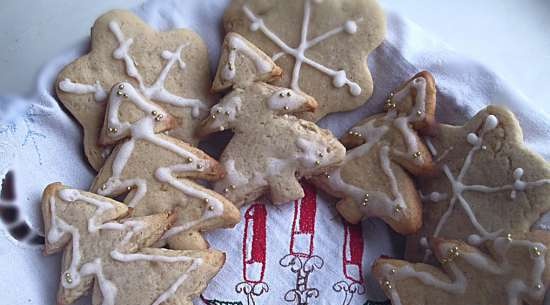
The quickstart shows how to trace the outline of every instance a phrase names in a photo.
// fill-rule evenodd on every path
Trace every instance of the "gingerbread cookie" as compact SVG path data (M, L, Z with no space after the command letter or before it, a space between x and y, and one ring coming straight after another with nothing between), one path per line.
M120 141L99 172L91 188L92 191L105 196L117 196L124 195L124 200L132 210L132 216L143 216L168 211L176 211L177 222L166 234L165 238L169 238L170 246L177 249L206 249L206 242L195 231L234 226L240 219L239 212L229 201L222 196L188 179L218 180L222 178L225 172L218 162L200 150L182 141L162 133L155 133L162 126L169 126L164 121L170 121L171 117L165 110L141 94L141 91L128 82L123 82L114 85L108 97L105 123L102 129L102 137L108 138L112 141ZM130 114L124 110L131 110Z
M112 144L106 137L98 137L104 116L108 92L114 84L125 81L131 83L144 96L161 105L174 119L173 126L159 126L159 131L174 127L168 132L170 135L190 143L196 143L193 134L196 126L210 105L208 93L209 75L209 66L206 46L199 36L190 30L181 29L160 33L153 30L136 16L127 11L114 10L107 13L97 19L92 29L91 52L64 68L58 76L56 83L57 96L82 126L84 131L84 147L85 153L92 167L99 171L110 151L107 147L102 148L98 144ZM129 120L132 116L132 108L127 113Z
M430 239L432 251L441 264L441 268L421 263L416 264L394 259L379 259L375 262L373 272L393 305L437 305L441 304L456 305L469 305L473 304L486 305L500 304L505 305L517 305L521 304L542 305L550 279L550 269L546 267L550 261L547 246L550 242L550 234L545 231L536 231L524 234L520 233L497 237L486 242L487 254L476 247L460 241L437 239Z
M215 184L215 189L220 192L238 206L255 199L265 193L270 193L273 203L283 203L303 197L304 193L298 181L301 177L308 177L325 171L340 164L344 157L345 149L329 131L320 128L313 123L296 118L293 114L314 110L317 105L316 101L311 97L293 90L274 86L261 81L250 82L257 77L247 74L259 72L254 68L250 68L250 62L258 58L266 59L265 67L271 67L271 71L262 71L261 75L267 75L267 80L278 76L279 67L257 49L251 48L254 54L240 53L249 59L231 62L230 49L224 48L219 65L223 67L230 63L235 74L231 80L218 80L224 73L217 73L217 78L214 83L223 83L233 88L218 104L212 107L211 114L203 123L200 130L201 137L220 130L231 129L235 133L222 154L220 161L226 169L227 175ZM244 38L231 34L226 37L225 46L230 45L233 38L237 37L246 44Z
M386 104L387 113L370 116L351 129L342 141L348 149L344 163L341 167L325 173L312 179L315 184L332 195L341 198L336 207L342 216L351 223L356 223L367 217L379 217L389 224L395 231L404 234L416 232L422 224L422 206L413 181L409 175L430 174L433 170L433 162L430 154L416 130L426 129L433 124L435 108L435 84L431 75L427 72L420 72L391 95Z
M116 221L128 213L127 205L93 194L69 188L57 182L48 186L44 191L42 205L46 236L45 254L52 254L63 250L62 271L57 300L58 304L71 304L93 288L93 304L115 305L192 304L191 299L204 290L208 281L213 278L225 261L225 254L214 250L194 251L181 251L153 248L147 248L158 240L174 221L173 215L165 213Z
M425 138L437 165L441 170L438 176L418 180L420 192L424 202L423 225L420 231L409 239L407 245L407 257L414 261L430 258L430 250L425 248L427 239L431 237L463 240L473 245L477 245L514 232L528 232L541 216L550 209L550 164L524 145L522 132L517 120L511 112L501 107L490 106L480 112L463 126L439 125L436 130L437 136Z
M320 103L315 112L300 115L310 120L317 120L329 113L351 110L363 104L372 95L373 83L367 64L367 55L382 42L385 34L385 17L377 2L373 0L281 0L277 1L255 0L233 0L224 16L224 26L227 33L238 32L271 57L284 71L282 78L273 84L278 86L287 87L297 92L311 95ZM221 76L225 78L232 77L232 72ZM259 69L267 70L267 66L258 66ZM239 46L233 48L238 52Z

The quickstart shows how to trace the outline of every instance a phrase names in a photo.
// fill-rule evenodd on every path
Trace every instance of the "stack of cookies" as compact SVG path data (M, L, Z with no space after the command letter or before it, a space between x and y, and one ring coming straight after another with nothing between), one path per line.
M210 248L201 232L232 227L241 220L238 208L264 195L277 205L304 197L300 179L306 179L335 198L336 208L345 220L355 224L372 217L383 219L394 231L407 236L406 260L378 258L372 270L393 305L434 304L541 304L550 279L550 271L546 267L550 235L535 223L550 207L550 164L524 146L521 130L513 114L501 107L489 106L461 127L436 122L436 84L430 72L420 72L390 94L380 112L361 121L339 140L328 130L318 127L315 122L330 113L353 110L369 100L374 86L366 63L368 54L383 41L385 22L382 10L374 0L283 0L277 1L233 0L224 17L225 37L215 77L211 83L206 45L196 33L183 29L158 33L127 11L112 11L98 18L92 29L91 51L62 70L56 82L57 97L84 128L84 155L98 173L88 192L53 182L44 191L42 205L46 236L45 254L64 251L57 303L70 304L91 290L94 304L190 304L225 263L224 252ZM216 159L196 147L200 139L224 150ZM216 143L209 134L231 131L229 143ZM294 20L290 12L302 12L303 20ZM294 30L297 22L302 25L301 32Z

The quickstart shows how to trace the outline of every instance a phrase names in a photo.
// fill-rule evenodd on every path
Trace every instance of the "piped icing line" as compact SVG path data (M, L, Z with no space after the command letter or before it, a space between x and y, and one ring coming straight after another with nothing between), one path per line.
M159 305L172 297L188 277L188 273L197 269L204 261L200 258L194 258L186 256L174 256L152 255L140 253L123 253L118 249L129 243L132 237L145 228L145 223L140 221L128 220L121 223L117 222L108 222L101 224L97 224L97 218L115 207L110 202L97 199L86 195L75 189L67 189L58 190L57 194L62 201L69 202L81 201L97 207L93 215L88 219L87 228L89 233L96 234L101 230L111 230L122 231L130 229L110 254L113 260L124 262L144 261L168 263L187 262L192 262L191 266L177 278L175 282L154 301L152 305ZM61 285L68 289L75 288L80 284L82 276L95 275L103 300L102 305L115 305L118 288L104 275L102 260L97 258L90 262L84 264L77 270L81 260L80 247L80 234L77 228L68 224L56 214L56 205L55 194L49 198L51 218L50 228L46 237L48 241L54 243L59 241L65 233L70 234L72 246L71 261L69 268L63 272Z
M345 85L349 87L349 93L354 96L360 95L362 90L360 86L348 78L345 70L334 70L318 62L306 57L305 53L309 49L333 36L343 32L353 36L357 31L357 23L362 22L362 18L347 21L341 26L337 27L309 40L308 41L309 26L309 22L311 14L311 0L304 0L304 12L301 30L301 37L299 46L293 48L288 45L267 26L265 24L262 18L258 17L247 5L243 5L242 9L247 17L250 21L250 30L255 31L259 30L276 45L281 49L280 53L275 54L273 61L279 58L283 55L289 55L295 58L290 87L294 90L301 92L299 85L300 73L302 64L308 65L326 75L332 78L332 85L339 88Z
M540 243L527 240L515 240L508 237L496 237L492 239L494 251L499 260L494 260L482 253L469 251L460 251L459 247L452 243L444 243L440 245L442 253L447 253L450 257L441 259L450 272L451 282L443 281L426 272L416 271L409 265L398 267L388 263L383 265L382 270L385 279L384 284L389 291L394 305L402 305L396 288L392 290L392 285L396 285L396 281L412 278L417 279L427 286L431 286L455 295L464 294L468 286L467 278L463 271L459 268L454 260L458 257L470 265L487 273L503 276L512 268L511 264L506 255L510 248L517 247L528 249L530 258L534 263L527 279L512 279L506 287L509 305L516 305L521 303L521 297L526 295L532 298L539 299L544 296L543 277L545 266L546 247Z
M413 108L407 116L400 116L396 107L391 108L384 117L367 121L362 125L352 128L350 133L366 140L363 144L347 151L343 166L327 173L328 186L334 191L339 193L345 197L350 197L357 203L362 211L368 215L380 217L386 216L395 219L399 219L407 214L408 206L398 188L397 181L392 169L389 154L399 155L413 160L422 161L422 156L415 156L419 149L415 134L411 129L410 124L416 122L421 121L425 118L426 88L426 79L419 77L408 83L402 90L393 95L393 100L399 103L407 97L411 88L415 88L417 93L414 102ZM390 184L391 197L382 192L367 190L346 182L342 177L341 170L347 163L370 153L374 146L384 141L385 137L392 128L396 129L403 135L407 152L401 152L384 145L379 150L380 163L383 171Z
M442 165L443 172L451 184L452 194L445 197L449 200L449 206L440 219L432 235L437 237L454 210L457 203L465 213L478 234L471 234L467 239L468 243L477 246L487 241L491 242L499 259L499 262L492 261L487 257L478 253L461 253L461 258L466 260L470 264L477 268L493 274L503 274L511 267L506 255L511 246L517 246L527 248L530 254L530 258L534 260L533 268L527 280L513 279L509 282L507 288L509 305L519 304L521 295L526 294L534 298L542 298L544 293L542 277L545 267L545 256L546 248L543 244L532 242L528 240L513 240L509 233L506 238L501 236L503 229L492 232L487 231L479 222L468 201L464 198L463 193L467 191L489 193L511 191L510 195L512 199L516 198L517 194L527 189L550 184L550 179L543 179L528 182L521 180L524 173L523 168L516 168L513 173L514 183L501 186L465 185L462 181L471 165L474 154L487 149L483 142L485 135L496 128L499 122L496 116L489 114L485 119L479 135L475 133L470 133L466 136L466 140L472 147L469 151L457 176L455 177L446 163ZM458 270L453 262L449 260L448 264L455 280L464 276L462 271ZM399 270L394 268L389 269L385 267L384 276L388 279L395 278L394 274L401 274ZM421 237L420 243L425 249L424 262L432 253L428 248L426 237ZM434 156L438 156L438 151L429 138L425 138L427 147ZM400 305L399 297L395 289L390 289L393 303ZM408 270L405 277L412 277L420 279L420 272L412 272ZM427 282L420 280L425 284L430 285ZM444 253L449 249L443 249ZM449 292L441 287L435 286Z
M246 42L238 36L234 35L230 35L228 38L228 47L229 49L228 60L222 71L222 78L225 80L231 80L235 77L236 71L236 65L235 63L238 53L240 53L249 59L254 63L256 70L259 74L264 74L268 73L272 71L274 67L271 61L260 54L248 46Z
M206 109L206 105L203 101L196 99L190 99L175 95L165 89L165 83L168 73L177 62L180 69L185 69L185 64L181 58L181 51L189 44L183 44L177 47L174 52L163 50L161 56L166 62L155 82L150 87L146 86L133 58L130 54L129 49L133 42L133 38L126 39L117 21L113 20L109 23L109 28L116 38L120 46L113 51L113 58L121 60L125 63L127 74L137 80L140 90L145 97L160 102L169 104L178 107L191 107L193 117L200 117L200 111Z
M208 201L208 206L199 219L186 223L178 223L164 234L164 238L168 238L189 229L202 221L223 215L224 206L221 201L207 192L194 186L185 184L176 178L175 174L187 172L202 172L209 168L210 164L192 152L170 141L155 133L154 125L162 111L141 97L130 83L120 83L110 94L109 108L108 113L114 115L108 119L110 126L118 126L122 131L129 130L130 138L121 145L113 160L111 175L97 192L101 195L116 195L130 190L132 197L127 203L129 207L135 208L147 193L147 180L139 177L128 179L122 179L123 172L134 151L136 141L144 140L172 152L185 159L187 163L176 164L156 169L154 175L159 182L168 184L188 196ZM119 122L118 109L122 100L132 103L147 114L136 122ZM153 116L147 115L155 111ZM230 112L229 117L233 116Z
M173 175L174 171L186 170L179 167L186 165L179 165L175 167L160 167L155 172L155 178L161 182L169 185L177 189L181 192L189 196L197 198L202 198L208 205L204 210L202 215L198 219L184 223L177 223L165 233L162 239L167 239L176 235L182 232L190 229L197 224L209 219L222 216L224 211L224 205L218 198L204 191L199 190L197 187L183 183Z
M99 81L97 81L93 84L85 84L74 82L67 78L60 81L58 85L60 90L64 92L82 95L87 94L94 93L94 99L96 102L100 102L106 99L108 93L104 90Z
M229 97L224 97L220 103L212 107L210 111L211 117L209 125L212 129L216 129L222 131L231 127L231 123L235 121L237 116L241 110L242 103L242 99L238 96L233 96Z

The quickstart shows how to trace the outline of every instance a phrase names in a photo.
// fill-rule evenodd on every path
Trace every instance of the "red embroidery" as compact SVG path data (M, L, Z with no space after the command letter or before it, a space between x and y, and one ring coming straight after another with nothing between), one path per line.
M263 282L264 272L265 274L266 250L266 223L267 211L264 204L254 204L247 209L245 213L245 224L242 249L243 261L243 279L248 282L253 283Z
M344 238L343 255L343 272L345 277L350 280L357 283L363 284L364 281L362 269L362 263L364 251L364 243L362 233L362 229L360 224L351 224L344 222Z
M269 291L269 286L264 281L264 276L266 264L266 235L267 213L265 205L257 203L250 206L246 211L244 216L245 223L242 246L243 276L243 282L238 283L235 287L236 293L243 293L246 297L246 301L248 305L256 305L255 298Z
M312 255L314 250L314 236L315 226L316 204L316 193L314 187L306 183L302 184L305 194L304 198L295 201L295 209L292 227L292 233L290 243L290 252L291 254L303 257L308 257Z

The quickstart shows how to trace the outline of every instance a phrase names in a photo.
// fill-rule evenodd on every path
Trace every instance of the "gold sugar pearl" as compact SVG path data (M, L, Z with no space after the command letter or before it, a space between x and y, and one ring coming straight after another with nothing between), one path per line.
M216 119L216 116L215 115L211 115L211 117L212 119Z
M535 289L540 290L542 287L543 286L539 283L538 282L535 286Z
M234 69L232 64L229 63L228 66L229 70L232 71Z
M225 127L224 126L220 126L219 129L220 131L224 131L225 129Z
M487 150L487 146L486 145L482 145L481 148L483 150Z
M506 238L510 243L512 240L512 236L509 232L506 236Z
M416 112L417 116L421 116L422 115L422 111L419 110Z
M394 93L392 92L390 92L389 96L392 97L394 96Z
M120 96L124 95L123 94L123 92L119 90L118 92L117 90L117 95Z
M72 284L73 280L71 274L68 272L64 274L65 278L65 279L67 283Z
M417 151L418 152L413 153L413 157L414 159L418 159L421 155L421 152Z
M223 193L228 193L229 191L228 187L227 189L226 187L223 191L225 192Z
M285 96L283 92L282 91L279 95L280 97L284 97Z
M390 274L394 274L398 271L394 268L393 268L390 270Z
M158 112L154 110L152 112L151 110L151 114L154 116L157 116Z
M284 106L283 109L285 110L289 110L289 107L288 106Z
M230 188L234 190L235 188L236 190L236 187L233 183L232 185L231 183Z
M402 209L401 206L397 205L394 207L394 212L396 213L400 213Z
M327 172L324 173L324 174L326 178L330 178L331 177L329 173Z
M315 163L316 166L318 166L322 163L318 160L316 160Z
M197 164L196 168L198 169L202 169L204 167L200 164Z
M542 251L537 247L535 247L537 246L533 247L532 246L531 251L535 257L538 257L542 255Z
M214 210L214 206L210 205L209 204L208 209L209 211L213 211Z
M318 155L321 159L322 158L324 157L323 153L318 153Z
M286 94L287 97L290 97L291 96L291 92L289 90Z
M387 281L384 281L383 285L388 289L392 289L392 286L390 281L386 280Z
M194 160L190 157L189 157L186 159L187 163L192 163L193 161Z
M204 198L204 202L209 203L209 199L208 198Z
M221 113L221 109L217 109L216 112L217 113Z
M124 84L119 84L118 89L120 89L120 90L124 89Z
M106 183L105 185L104 183L101 187L102 190L105 190L107 187Z
M127 189L129 191L131 191L133 187L132 186L128 186Z
M229 117L230 113L229 111L225 111L224 113L227 117L228 115Z
M123 96L124 98L128 98L128 94L124 93Z

